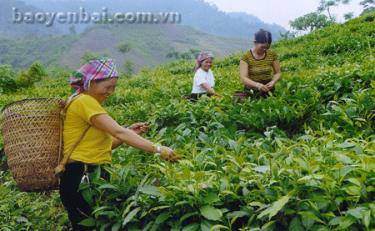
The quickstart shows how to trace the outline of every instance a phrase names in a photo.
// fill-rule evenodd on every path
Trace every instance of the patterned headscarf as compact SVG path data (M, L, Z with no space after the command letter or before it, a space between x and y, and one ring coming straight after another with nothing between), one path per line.
M214 58L213 54L211 52L205 51L206 52L202 52L197 56L196 60L195 71L197 71L202 65L203 61L209 58Z
M112 59L100 59L96 60L92 60L87 63L73 73L69 80L72 87L76 92L78 94L88 89L92 80L101 80L111 78L115 78L119 77L116 67Z

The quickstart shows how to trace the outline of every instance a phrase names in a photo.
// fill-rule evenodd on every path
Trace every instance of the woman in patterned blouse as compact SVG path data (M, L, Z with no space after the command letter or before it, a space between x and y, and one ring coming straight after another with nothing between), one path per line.
M265 95L274 90L276 83L280 80L281 76L280 64L278 60L278 55L274 51L270 49L272 42L272 34L269 32L262 29L255 33L254 46L241 58L240 65L240 78L245 87L245 93L251 94L251 92L260 95Z

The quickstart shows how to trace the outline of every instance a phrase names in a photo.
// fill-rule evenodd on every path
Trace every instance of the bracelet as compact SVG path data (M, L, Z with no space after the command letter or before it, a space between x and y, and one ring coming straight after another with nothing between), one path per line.
M154 149L156 149L156 153L159 153L160 155L161 151L161 146L159 145L154 145Z

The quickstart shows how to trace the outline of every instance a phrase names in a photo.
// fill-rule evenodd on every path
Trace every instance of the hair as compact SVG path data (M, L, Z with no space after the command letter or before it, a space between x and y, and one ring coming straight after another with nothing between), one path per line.
M259 31L255 33L254 38L255 36L254 42L257 43L263 43L272 44L272 34L268 31L261 29Z

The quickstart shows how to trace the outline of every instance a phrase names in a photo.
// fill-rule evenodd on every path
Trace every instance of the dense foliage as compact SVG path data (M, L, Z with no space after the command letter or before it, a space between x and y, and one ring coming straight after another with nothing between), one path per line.
M283 71L283 80L278 84L274 95L266 98L250 99L241 104L233 102L231 95L235 90L241 90L238 73L240 54L215 61L214 71L217 82L217 89L223 96L219 98L203 98L193 105L181 97L190 93L194 62L181 61L140 72L137 76L122 78L115 94L106 103L106 108L119 123L126 124L139 121L149 121L152 128L147 136L152 140L175 148L184 159L178 163L173 164L162 161L158 157L124 146L113 152L114 164L104 169L110 173L110 181L104 181L97 172L91 176L91 185L83 184L81 188L87 201L95 207L93 218L83 221L87 225L96 225L99 230L120 230L124 229L133 230L369 230L375 229L375 73L374 64L375 38L374 14L351 20L343 25L335 25L292 40L279 41L273 48L279 53ZM66 230L67 220L56 193L48 195L18 193L9 174L3 170L0 176L0 201L0 230L42 230L51 229ZM67 96L70 90L59 73L57 78L15 94L1 95L0 106L18 99L33 96Z

